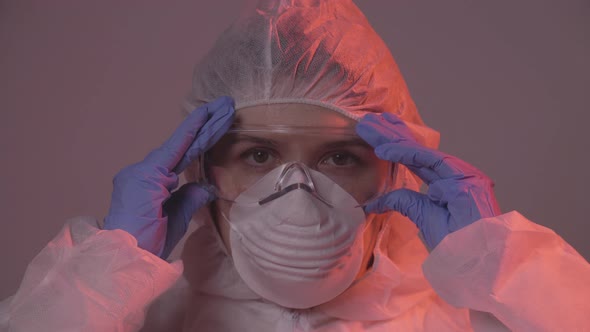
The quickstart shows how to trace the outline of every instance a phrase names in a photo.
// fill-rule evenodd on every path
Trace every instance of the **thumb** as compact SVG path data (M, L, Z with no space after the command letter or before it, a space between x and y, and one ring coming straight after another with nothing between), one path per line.
M365 212L370 213L383 213L389 211L396 211L407 217L412 221L420 228L423 224L425 219L424 218L433 207L434 203L425 195L409 189L399 189L390 192L365 205Z
M174 248L187 231L189 223L193 214L202 207L214 199L214 193L207 187L193 182L184 185L171 195L170 199L164 204L164 210L168 217L168 221L166 237L166 242L161 257L166 258Z

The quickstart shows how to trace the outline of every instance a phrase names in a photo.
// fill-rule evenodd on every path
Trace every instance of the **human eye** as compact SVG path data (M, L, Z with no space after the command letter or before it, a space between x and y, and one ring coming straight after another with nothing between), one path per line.
M269 166L274 164L277 158L275 153L269 149L263 148L251 148L244 152L240 155L240 159L250 166L255 167L262 167Z
M321 165L331 167L354 167L360 164L360 158L353 154L348 152L342 151L333 152L325 156L320 162Z

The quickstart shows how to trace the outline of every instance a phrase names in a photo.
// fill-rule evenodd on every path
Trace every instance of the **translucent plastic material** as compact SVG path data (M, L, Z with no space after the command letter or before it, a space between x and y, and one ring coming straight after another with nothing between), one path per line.
M286 104L311 104L335 111L351 119L358 120L368 113L394 113L408 125L417 141L426 146L434 148L438 146L439 136L437 132L425 126L419 115L401 74L386 45L373 29L358 7L350 0L304 1L280 0L249 1L239 18L219 37L213 47L195 68L191 91L185 105L186 113L221 96L232 96L237 110L259 105ZM419 190L421 183L404 165L397 165L395 183L404 188ZM195 179L203 176L196 174Z
M332 200L331 187L326 185L319 186L318 182L324 184L328 178L336 185L343 189L354 197L358 203L355 207L362 206L386 192L390 184L391 176L369 190L363 191L363 195L359 196L357 188L369 185L357 183L355 177L341 176L331 173L321 173L310 169L304 164L297 162L291 162L279 166L268 173L246 178L242 178L231 173L231 169L212 166L210 171L220 177L230 178L233 183L232 188L242 188L241 190L235 191L228 190L223 186L213 184L218 198L230 202L245 205L263 205L294 190L304 190L331 208L340 204ZM242 194L253 186L266 181L266 187L274 189L266 192L255 192L249 191L247 196ZM394 164L390 164L389 172L393 173Z
M341 126L337 127L317 126L296 126L275 124L277 125L253 125L234 127L230 128L227 134L254 133L278 133L291 134L312 135L327 135L347 137L359 137L354 129L354 128Z
M201 159L201 181L216 188L218 198L235 203L237 197L269 174L272 176L264 180L271 190L241 199L240 204L262 204L293 190L301 188L327 204L332 205L329 192L323 193L317 190L317 182L328 179L353 196L359 205L363 205L372 199L392 188L395 168L392 163L378 159L375 155L373 148L363 141L351 128L338 127L249 126L231 129L213 149Z
M423 125L400 72L385 44L375 32L365 17L351 0L304 1L282 0L250 0L237 20L218 39L213 47L196 67L193 77L193 87L186 106L187 111L222 96L231 96L235 101L237 110L251 106L281 103L297 103L318 105L357 120L367 113L393 112L405 121Z

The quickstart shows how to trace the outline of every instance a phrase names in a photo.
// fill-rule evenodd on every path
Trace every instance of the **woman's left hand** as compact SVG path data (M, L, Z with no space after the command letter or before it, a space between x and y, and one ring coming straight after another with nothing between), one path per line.
M396 115L385 113L381 115L372 114L366 115L358 124L356 128L357 134L375 148L375 154L381 159L405 165L428 185L428 192L424 194L407 189L398 189L386 194L364 207L367 212L382 213L391 210L397 211L412 220L420 230L427 245L432 249L448 234L458 230L480 219L499 215L501 213L493 191L493 182L477 168L457 158L423 146L414 139L407 126Z

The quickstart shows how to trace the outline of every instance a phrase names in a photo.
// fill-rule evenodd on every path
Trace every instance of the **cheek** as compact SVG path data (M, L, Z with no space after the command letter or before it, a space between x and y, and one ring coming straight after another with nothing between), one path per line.
M222 197L226 199L233 200L242 192L247 189L244 181L240 181L240 176L235 174L231 169L213 167L210 168L208 173L209 177L209 181L218 189L219 193Z
M382 194L384 190L387 190L386 185L390 176L390 166L386 163L381 163L376 167L372 168L359 173L356 179L354 187L350 190L346 190L361 204L364 203L378 195Z
M229 254L231 255L230 232L230 226L228 222L221 216L219 216L218 221L218 228L223 242ZM227 216L228 216L228 211L224 211L223 213Z
M214 224L228 253L231 255L230 232L231 227L226 218L229 218L229 213L231 204L224 201L218 200L211 204L213 204L211 212Z
M379 187L381 186L381 181L378 174L370 172L359 177L359 183L353 195L358 202L362 204L376 195Z

